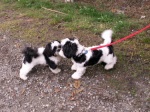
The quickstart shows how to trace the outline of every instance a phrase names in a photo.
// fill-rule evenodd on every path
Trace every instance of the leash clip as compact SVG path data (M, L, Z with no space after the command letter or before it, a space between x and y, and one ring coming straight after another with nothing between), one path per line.
M81 50L83 51L79 54L77 55L80 56L83 54L87 54L88 52L88 50Z
M84 51L81 53L86 54L88 53L88 50L82 50Z

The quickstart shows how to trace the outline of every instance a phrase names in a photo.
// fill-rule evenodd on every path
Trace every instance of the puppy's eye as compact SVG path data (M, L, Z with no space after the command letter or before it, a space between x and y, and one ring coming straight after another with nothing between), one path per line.
M59 45L58 48L61 48L61 45Z

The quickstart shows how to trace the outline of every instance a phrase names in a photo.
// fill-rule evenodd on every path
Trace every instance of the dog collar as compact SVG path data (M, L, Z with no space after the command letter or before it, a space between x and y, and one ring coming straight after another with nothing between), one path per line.
M82 54L87 54L88 52L88 50L84 50L83 49Z
M83 54L87 54L88 52L88 50L83 49L81 53L77 55L80 56Z

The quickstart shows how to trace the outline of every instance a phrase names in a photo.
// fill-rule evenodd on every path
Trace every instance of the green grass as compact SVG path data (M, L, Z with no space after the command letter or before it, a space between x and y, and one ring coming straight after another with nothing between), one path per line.
M71 31L86 30L91 32L95 34L100 34L103 30L108 29L113 29L115 33L114 34L114 38L120 38L130 34L132 29L139 29L141 26L138 24L136 24L140 21L135 21L128 18L124 15L118 15L108 11L101 11L92 6L85 4L73 3L69 3L55 2L55 3L50 0L3 0L3 3L8 4L14 4L13 7L16 11L17 10L27 17L33 18L36 19L44 19L48 20L48 25L56 25L60 23L64 26L64 30ZM150 42L149 38L145 37L146 38L141 39L141 42L148 44L150 43ZM47 10L46 10L41 7L44 7L52 10L59 11L64 13L66 14L62 14ZM0 13L0 17L1 16L5 15L5 13ZM0 8L3 8L2 5Z
M142 42L148 44L150 44L150 37L145 37L140 39L141 41Z
M102 12L98 10L94 7L89 5L77 4L78 3L69 4L71 3L65 4L67 3L62 3L58 2L54 3L52 1L48 0L2 0L6 3L8 3L15 2L18 9L23 9L24 7L27 11L26 12L26 16L42 19L44 19L42 18L51 19L51 22L49 22L50 24L55 25L59 23L63 22L64 26L65 26L66 30L74 31L81 30L89 30L93 32L94 33L100 32L105 29L107 28L111 28L118 32L122 30L126 30L130 28L131 26L131 24L125 19L128 18L123 15L118 15L111 12ZM59 11L65 13L66 15L61 14L57 13L42 9L42 7L45 7L50 9Z

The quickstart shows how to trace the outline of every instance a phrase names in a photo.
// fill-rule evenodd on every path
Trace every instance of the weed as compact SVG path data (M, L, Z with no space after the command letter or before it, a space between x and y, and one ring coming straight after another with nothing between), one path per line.
M75 31L83 29L89 29L93 27L93 25L89 22L89 18L83 18L79 20L77 19L75 20L71 23L66 24L65 26L69 27L66 29L69 29L71 31Z
M1 0L5 3L10 3L18 1L19 0Z
M106 23L110 22L109 23L116 21L125 19L124 18L124 16L122 15L115 15L114 13L110 12L101 12L99 11L95 8L91 6L82 6L82 8L81 6L79 10L80 14L92 17L92 20L96 22L108 22Z
M130 91L131 95L134 96L136 95L137 90L134 88L133 87Z
M8 28L14 31L16 29L19 27L20 21L18 20L14 20L12 21L8 21L1 23L0 24L0 29L6 31Z
M150 37L144 37L140 39L141 41L142 42L146 44L150 44Z
M43 0L45 1L39 0L18 0L19 4L24 7L32 8L36 8L39 9L43 6L48 7L52 7L52 3L50 2L48 1L50 0Z
M116 22L116 23L114 27L114 30L118 32L122 31L123 30L127 29L131 26L130 25L128 22L124 21L120 21Z

